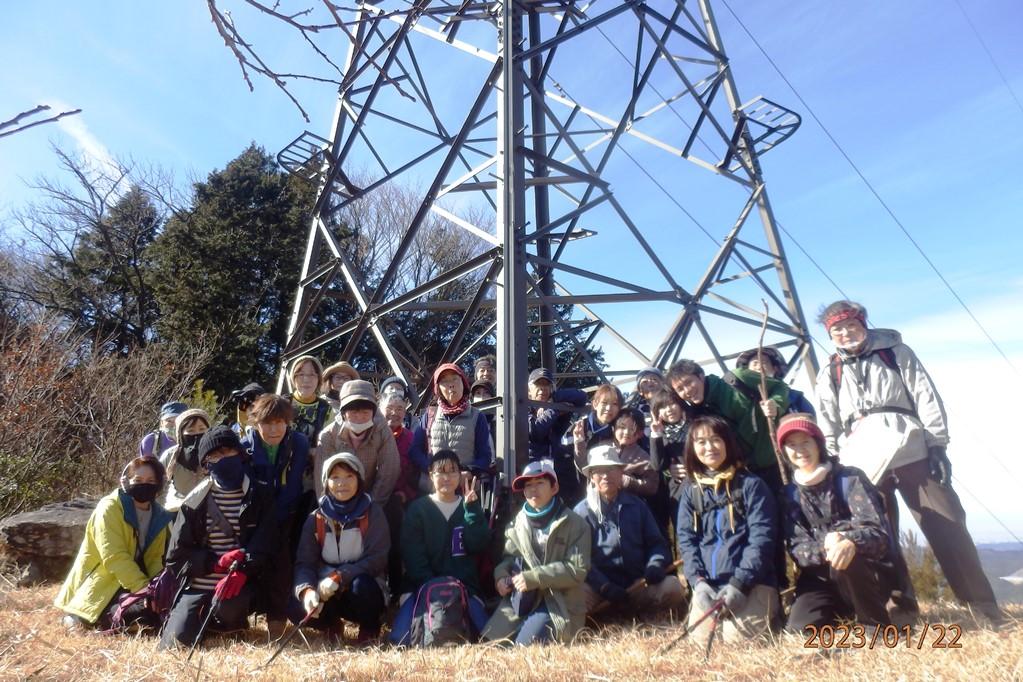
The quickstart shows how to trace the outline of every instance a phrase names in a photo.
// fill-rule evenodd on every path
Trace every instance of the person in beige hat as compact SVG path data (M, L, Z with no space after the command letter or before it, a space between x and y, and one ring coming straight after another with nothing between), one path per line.
M336 412L339 408L339 400L340 390L346 382L361 379L360 374L352 365L345 361L341 361L327 367L323 372L320 387L321 395L331 406Z
M668 574L671 558L670 550L649 508L643 499L624 489L625 466L614 445L600 445L591 449L583 473L591 482L586 498L577 504L574 511L588 523L592 530L591 561L584 587L588 613L598 609L610 613L638 613L671 608L681 609L685 601L682 583L674 573Z
M319 442L314 454L314 470L321 471L324 462L329 456L342 451L353 452L364 465L366 488L375 503L382 505L386 504L394 489L400 470L400 458L395 439L384 417L377 408L376 394L372 385L367 381L359 379L346 382L339 392L339 409L335 418L321 433ZM316 479L316 491L317 500L324 492L322 480Z

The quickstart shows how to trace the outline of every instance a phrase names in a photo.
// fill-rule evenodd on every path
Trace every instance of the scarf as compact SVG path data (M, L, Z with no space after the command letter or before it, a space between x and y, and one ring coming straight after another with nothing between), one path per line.
M805 474L798 469L793 472L793 479L799 486L806 487L812 487L822 482L831 468L831 461L827 461L820 464L814 471L809 474Z
M452 417L462 414L470 405L469 399L467 394L463 393L463 395L459 402L454 405L450 405L444 400L442 398L438 400L438 404L443 414L448 417Z
M538 510L531 507L528 503L524 503L523 510L530 525L535 528L545 528L557 515L560 510L561 504L560 498L556 496L543 508Z
M339 501L327 492L320 498L319 507L326 517L341 524L343 527L367 513L372 502L369 494L359 492L346 502Z
M731 491L731 484L737 471L733 466L721 472L709 471L704 475L698 475L694 473L694 478L701 487L696 492L702 496L702 486L713 487L714 493L717 493L721 484L724 484L725 492L728 502L727 506L729 517L729 522L731 531L735 532L735 521L733 501ZM698 517L694 509L693 514L693 528L694 532L698 532Z
M685 441L687 427L684 421L676 424L664 423L664 441L667 443L677 443Z

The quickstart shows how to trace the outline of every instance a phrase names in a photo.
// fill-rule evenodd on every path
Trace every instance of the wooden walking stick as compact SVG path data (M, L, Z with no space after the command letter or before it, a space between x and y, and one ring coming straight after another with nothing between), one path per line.
M768 320L769 308L766 300L762 299L764 310L763 320L761 328L757 351L757 359L760 366L760 394L762 402L769 401L763 360L763 346ZM765 415L765 420L767 424L772 447L781 479L784 485L788 485L790 481L788 472L783 463L782 454L776 441L774 419Z

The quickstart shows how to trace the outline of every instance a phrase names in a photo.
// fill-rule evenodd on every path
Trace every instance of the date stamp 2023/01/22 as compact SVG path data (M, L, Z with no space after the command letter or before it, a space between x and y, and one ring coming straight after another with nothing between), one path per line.
M839 625L808 626L802 631L806 637L803 648L820 649L846 649L905 648L921 650L925 648L938 649L961 649L962 627L957 624L924 623L922 627L883 625L864 626L859 624Z

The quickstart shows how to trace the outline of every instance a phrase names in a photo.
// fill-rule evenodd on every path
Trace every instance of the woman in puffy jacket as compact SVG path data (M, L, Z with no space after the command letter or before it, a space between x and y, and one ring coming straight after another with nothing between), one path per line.
M456 453L462 466L479 472L489 470L493 459L493 450L489 425L486 415L470 403L470 384L460 367L452 363L444 363L436 369L433 376L433 390L438 402L424 413L414 431L412 451L419 459L415 464L424 471L429 468L428 457L443 450L450 450Z
M169 538L171 515L155 500L165 481L165 471L159 460L151 456L134 458L123 470L119 488L99 501L87 524L85 535L73 565L53 604L65 612L62 623L69 629L79 629L85 626L97 626L108 630L121 596L141 590L163 569L165 549ZM154 613L149 612L143 599L124 615L124 622L134 621L152 627L159 625Z
M708 415L693 419L687 436L685 463L693 482L682 490L676 527L678 546L686 579L693 589L689 619L690 627L718 602L724 603L719 615L724 641L736 641L764 635L780 611L774 564L775 544L778 540L778 519L775 500L765 482L745 469L738 445L728 423L721 417ZM693 634L706 637L712 625L708 618Z
M309 614L316 614L307 622L310 626L327 631L329 638L336 643L342 641L343 619L356 622L359 626L357 645L371 644L379 637L381 621L387 599L386 588L387 560L390 547L390 532L382 508L373 502L366 490L363 464L353 453L342 452L328 458L322 467L322 482L326 492L320 499L318 508L308 517L302 530L295 567L294 597L291 608L291 618L296 623Z
M178 418L176 424L175 444L160 453L160 461L167 473L168 483L164 507L171 512L176 512L180 507L182 502L206 475L206 471L199 465L198 446L203 434L211 428L211 420L208 414L200 409L190 409L182 413Z

